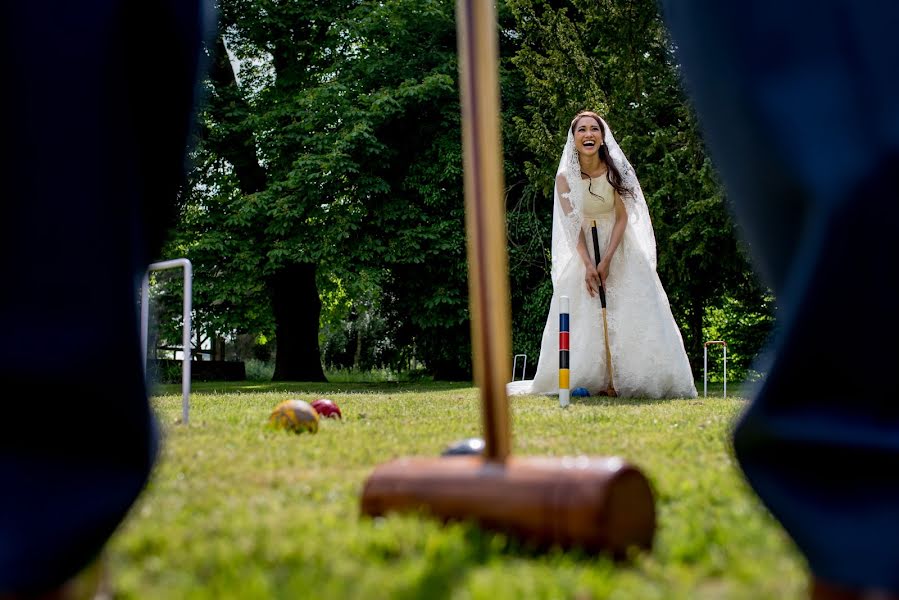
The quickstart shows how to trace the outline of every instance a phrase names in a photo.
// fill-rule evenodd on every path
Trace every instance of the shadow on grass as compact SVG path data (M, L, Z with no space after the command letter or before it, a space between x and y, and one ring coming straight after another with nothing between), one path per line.
M672 403L678 403L693 400L680 398L675 399L667 398L662 399L644 398L627 398L617 397L592 396L588 397L582 397L572 398L571 403L575 405L602 406L610 407L619 406L637 406L660 405Z
M708 384L708 396L703 395L703 390L699 388L697 397L693 398L641 398L613 397L594 395L586 397L572 397L570 403L594 406L637 406L660 405L671 403L695 404L707 399L721 399L724 395L723 384L719 383ZM727 398L738 399L746 399L752 388L752 384L745 384L741 382L728 383Z
M453 521L453 525L463 527L464 552L435 553L428 562L428 567L415 584L394 595L395 598L410 599L448 599L458 596L458 584L464 580L467 571L481 567L495 557L544 561L563 554L568 562L589 563L592 568L627 568L633 566L633 562L625 558L615 560L610 555L591 553L576 547L563 550L558 547L540 546L488 528L483 528L473 521ZM407 515L424 519L432 518L423 513L411 513Z

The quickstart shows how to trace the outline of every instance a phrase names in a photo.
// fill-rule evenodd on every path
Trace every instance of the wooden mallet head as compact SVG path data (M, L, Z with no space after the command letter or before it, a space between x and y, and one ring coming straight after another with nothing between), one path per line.
M638 469L618 458L576 457L566 458L510 457L509 405L505 387L510 347L510 316L503 181L499 121L499 99L496 20L492 1L458 0L457 13L462 104L470 302L475 379L481 393L485 446L484 456L401 458L376 467L365 483L361 500L361 513L374 517L395 511L424 512L443 520L472 520L485 527L510 534L543 547L575 547L622 556L629 547L651 547L655 526L654 500L648 480Z

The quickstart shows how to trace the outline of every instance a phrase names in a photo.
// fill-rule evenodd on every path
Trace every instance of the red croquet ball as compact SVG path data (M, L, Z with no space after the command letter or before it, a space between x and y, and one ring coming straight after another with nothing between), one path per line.
M284 401L277 405L272 412L269 418L269 424L275 427L288 430L297 433L301 433L307 431L311 433L316 433L318 429L319 413L307 402L300 400L293 399Z
M321 398L311 402L312 407L323 417L328 418L335 418L342 419L342 414L340 408L331 399Z

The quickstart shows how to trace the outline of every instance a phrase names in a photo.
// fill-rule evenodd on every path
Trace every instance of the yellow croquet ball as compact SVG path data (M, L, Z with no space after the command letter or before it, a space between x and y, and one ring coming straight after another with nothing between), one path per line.
M301 400L291 399L279 403L273 410L269 418L269 424L274 427L291 431L295 433L309 432L314 433L318 432L319 415L309 403Z

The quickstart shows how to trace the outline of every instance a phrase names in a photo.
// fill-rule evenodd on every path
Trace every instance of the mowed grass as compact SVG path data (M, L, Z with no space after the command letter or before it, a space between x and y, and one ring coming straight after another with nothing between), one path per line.
M742 479L729 448L730 427L745 405L745 398L713 396L688 400L581 399L564 411L553 398L529 397L512 399L513 451L521 455L619 455L644 469L656 492L658 527L654 548L621 565L576 551L538 552L511 539L463 523L444 526L420 516L394 516L374 520L359 516L359 501L363 483L376 465L399 456L435 456L454 439L482 435L478 391L470 386L431 383L418 385L378 384L195 384L189 425L180 424L181 400L177 385L151 400L164 430L163 450L150 484L107 549L116 598L323 598L476 599L803 598L806 594L806 565ZM287 398L313 399L326 396L340 404L344 420L323 420L318 434L295 435L268 429L265 422L274 405Z

